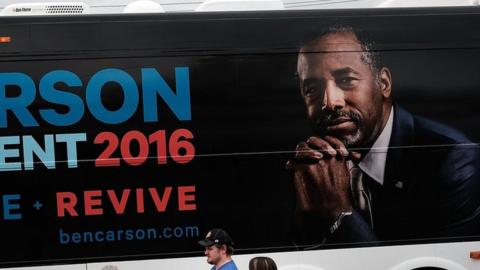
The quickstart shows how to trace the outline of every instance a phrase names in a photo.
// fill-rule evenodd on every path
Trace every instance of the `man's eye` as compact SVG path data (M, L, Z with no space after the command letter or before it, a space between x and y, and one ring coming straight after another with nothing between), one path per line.
M303 90L303 94L306 96L311 96L316 94L320 92L321 91L321 87L320 89L319 85L308 85L310 86L305 86Z
M352 77L343 77L345 78L341 78L337 80L337 84L342 85L349 86L353 84L353 83L356 79Z
M304 88L304 95L307 96L312 95L316 90L315 88L309 87L308 88Z

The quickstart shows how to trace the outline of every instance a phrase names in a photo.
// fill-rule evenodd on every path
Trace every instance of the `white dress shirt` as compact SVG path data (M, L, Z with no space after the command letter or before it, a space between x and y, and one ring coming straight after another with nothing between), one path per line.
M393 107L390 110L389 117L385 126L381 133L376 140L372 146L369 151L358 165L361 169L366 174L381 185L383 185L384 181L384 177L387 154L391 136L393 125L393 120L394 112Z

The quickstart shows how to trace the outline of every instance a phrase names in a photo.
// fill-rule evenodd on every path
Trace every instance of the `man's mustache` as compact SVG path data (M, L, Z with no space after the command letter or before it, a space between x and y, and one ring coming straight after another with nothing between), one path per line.
M360 124L361 119L360 115L354 112L348 111L342 111L340 108L336 110L323 112L321 116L317 119L316 123L319 128L325 128L338 122L339 119L343 119L341 120L347 119L358 124L359 122Z

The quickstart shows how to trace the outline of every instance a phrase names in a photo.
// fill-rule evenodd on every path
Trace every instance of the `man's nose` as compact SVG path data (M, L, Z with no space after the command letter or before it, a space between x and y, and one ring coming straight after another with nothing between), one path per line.
M323 99L322 110L330 110L332 111L336 109L343 108L345 105L345 99L344 92L342 89L338 87L334 80L328 81L325 90Z
M204 254L207 255L208 255L208 251L209 250L205 249Z

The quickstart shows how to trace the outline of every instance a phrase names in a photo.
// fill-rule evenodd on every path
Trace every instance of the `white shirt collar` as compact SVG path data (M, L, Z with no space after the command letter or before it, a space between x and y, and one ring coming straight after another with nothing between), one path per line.
M385 126L381 133L376 140L368 152L359 164L360 169L377 182L383 186L384 181L384 177L387 154L391 136L393 125L393 118L394 112L393 107L390 110L389 117Z

